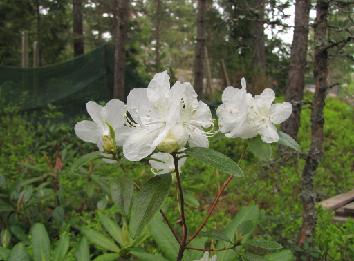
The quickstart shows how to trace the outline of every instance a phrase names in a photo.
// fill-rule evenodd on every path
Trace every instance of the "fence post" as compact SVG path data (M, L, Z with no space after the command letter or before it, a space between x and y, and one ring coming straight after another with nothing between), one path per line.
M22 31L21 34L21 67L26 68L28 67L28 60L29 62L28 55L28 32L26 31Z

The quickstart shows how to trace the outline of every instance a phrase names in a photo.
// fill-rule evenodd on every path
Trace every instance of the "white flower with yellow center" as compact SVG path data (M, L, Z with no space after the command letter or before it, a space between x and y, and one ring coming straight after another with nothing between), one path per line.
M92 119L92 121L85 120L77 123L75 126L75 134L81 139L86 142L94 143L98 146L99 150L105 153L116 153L116 145L122 145L123 141L127 134L125 124L126 107L123 102L117 99L113 99L104 106L99 105L95 102L91 101L86 104L86 109Z
M187 145L194 147L208 147L208 142L207 133L203 130L212 126L212 116L209 107L204 103L197 100L197 96L191 84L177 82L170 88L169 77L166 71L161 73L156 74L149 84L147 88L137 88L132 90L128 96L127 101L127 106L128 112L131 118L131 129L128 139L124 142L123 149L123 153L128 160L134 161L138 161L146 157L157 149L162 152L171 153L176 152Z

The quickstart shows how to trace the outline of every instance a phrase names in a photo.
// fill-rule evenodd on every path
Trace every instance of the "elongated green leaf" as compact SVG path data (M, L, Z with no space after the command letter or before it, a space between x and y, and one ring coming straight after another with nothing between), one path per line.
M111 235L114 240L122 246L124 245L123 239L122 230L118 225L118 224L105 215L99 214L98 216L101 223L107 232Z
M104 235L92 229L84 227L82 227L81 230L82 233L88 240L89 241L95 245L107 250L118 253L120 252L120 248L110 239Z
M102 158L101 152L97 151L96 151L84 155L73 162L71 166L71 172L75 172L76 170L89 162L97 159Z
M14 211L14 209L11 205L4 201L0 199L0 213L3 212L9 212Z
M247 260L245 261L268 261L265 258L265 257L251 253L246 253L242 256Z
M252 220L246 220L243 222L237 227L236 232L237 233L242 236L248 235L249 234L253 232L256 226L255 227L255 222Z
M117 181L117 183L115 183L111 184L111 196L113 201L121 211L123 215L129 216L133 194L134 188L134 184L132 180L132 179L127 176L121 176Z
M162 256L158 254L152 254L144 252L144 250L139 250L141 249L137 250L130 251L131 254L138 258L138 260L151 261L168 261L171 259L167 259Z
M292 261L296 259L290 250L283 250L279 252L266 255L265 257L267 261Z
M257 206L248 206L246 207L242 207L235 217L233 219L226 227L224 230L224 234L232 241L237 230L241 228L242 224L248 220L252 220L254 223L254 225L256 225L258 221L259 217L259 210ZM228 250L226 251L221 251L217 253L217 260L220 261L231 261L236 259L234 250ZM217 246L219 247L217 248L228 247L232 245L230 243L222 242L218 242Z
M61 234L60 240L59 240L56 248L54 254L54 261L59 261L64 260L65 256L67 253L69 246L69 244L70 240L68 235L64 234L62 236Z
M263 161L268 161L272 159L272 148L270 144L266 143L264 143L259 137L249 140L248 145L248 150L253 154L259 159Z
M228 236L231 241L236 230L241 226L241 224L248 220L250 220L257 224L259 217L259 210L257 206L253 205L253 206L242 207L235 217L234 218L226 227L224 231L224 234Z
M39 223L37 223L32 227L31 232L32 239L33 257L35 261L45 261L50 259L50 242L47 231L46 230L44 225Z
M282 246L278 243L277 242L263 239L255 239L253 240L248 240L246 246L247 248L252 250L252 252L261 253L277 251L282 249Z
M178 252L179 247L178 243L174 237L172 233L168 227L164 222L161 217L160 213L156 213L156 214L151 221L149 225L149 229L151 234L158 246L158 249L170 260L176 260L176 259Z
M242 176L243 174L242 170L241 169L236 162L231 159L223 154L214 150L206 148L196 147L197 148L192 148L188 150L187 149L187 154L191 157L203 163L213 167L224 173L238 177Z
M24 243L20 243L16 244L12 250L11 249L10 255L8 259L8 261L30 261L29 255L28 254L23 244Z
M121 256L117 253L106 253L108 254L103 254L95 258L94 261L114 261L119 260L117 259Z
M129 230L133 238L137 237L139 233L143 230L145 226L159 209L164 200L168 194L171 182L171 175L159 175L161 176L156 176L150 179L135 196L133 199L131 211L131 217L129 226Z
M77 260L78 261L90 261L89 245L86 238L84 237L83 237L80 242L77 249L76 248L75 256Z
M10 250L6 248L0 247L0 260L7 260L9 256L11 251Z
M281 131L278 131L279 136L279 140L278 143L291 148L295 150L296 151L300 152L301 150L299 144L290 136L288 134Z
M9 227L11 232L16 238L24 243L26 243L30 240L29 239L28 235L23 228L17 225L13 225Z

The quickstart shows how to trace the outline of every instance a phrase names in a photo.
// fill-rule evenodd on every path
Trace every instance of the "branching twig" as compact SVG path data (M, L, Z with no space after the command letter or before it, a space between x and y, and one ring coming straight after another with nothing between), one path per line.
M164 220L168 226L170 230L174 236L177 242L180 244L180 241L176 232L173 228L166 215L161 209L160 212Z

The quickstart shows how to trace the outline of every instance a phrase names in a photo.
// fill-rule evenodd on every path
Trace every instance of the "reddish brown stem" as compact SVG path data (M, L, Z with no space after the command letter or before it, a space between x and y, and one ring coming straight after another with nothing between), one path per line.
M176 177L178 193L179 197L180 217L182 229L182 236L180 242L180 246L179 251L177 257L177 261L181 261L183 257L184 251L186 250L188 235L188 231L185 217L184 202L184 198L182 186L180 176L178 162L178 157L175 153L173 156L174 158L174 162Z
M190 247L186 247L186 249L198 251L208 252L219 251L223 251L232 249L236 247L236 244L233 245L229 247L226 247L218 249L208 248L198 248Z
M233 178L233 176L229 176L222 186L219 190L214 200L211 204L208 209L208 213L204 220L199 226L193 235L190 237L188 243L187 241L187 245L193 240L197 237L208 221L214 210L222 194L226 188Z
M161 209L160 212L164 220L168 226L170 230L174 236L177 242L180 244L180 241L176 232L173 228L166 215Z

